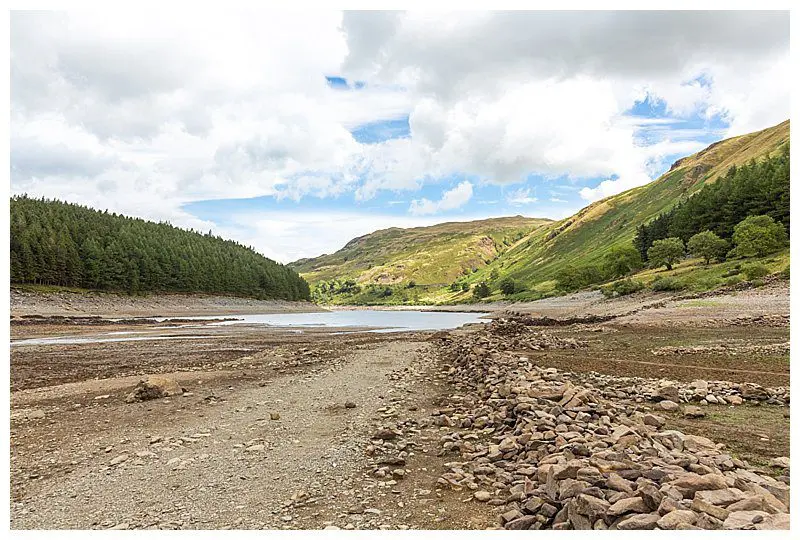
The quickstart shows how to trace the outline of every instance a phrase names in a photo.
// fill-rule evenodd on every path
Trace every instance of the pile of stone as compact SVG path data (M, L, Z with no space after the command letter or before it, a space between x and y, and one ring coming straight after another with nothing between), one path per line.
M439 480L440 487L472 491L475 500L499 507L500 525L508 529L781 529L789 527L789 496L788 477L773 478L759 473L706 438L663 429L663 418L640 411L635 403L606 400L596 388L573 383L571 374L537 366L524 357L491 347L496 338L491 324L485 329L454 340L442 339L440 351L445 377L456 391L432 420L448 433L442 437L442 455L454 457Z
M702 405L712 404L725 405L740 405L747 402L781 406L788 405L790 401L790 392L788 387L765 387L752 383L736 383L728 381L713 381L697 380L687 383L672 380L648 378L611 376L594 372L574 374L572 378L586 386L595 388L604 397L614 399L629 399L639 402L649 401L654 402L665 402L665 410L670 410L671 404L690 403Z
M679 347L671 346L667 346L654 349L650 352L657 356L680 355L707 354L709 353L724 354L734 356L742 354L751 355L777 355L788 354L790 350L790 345L788 341L782 343L749 345L737 344L723 344L692 346Z
M525 323L524 317L515 317L508 319L497 319L488 325L488 335L484 344L490 348L500 350L513 350L517 351L530 350L561 349L578 349L587 347L587 341L570 338L565 338L541 331L535 331L531 325Z

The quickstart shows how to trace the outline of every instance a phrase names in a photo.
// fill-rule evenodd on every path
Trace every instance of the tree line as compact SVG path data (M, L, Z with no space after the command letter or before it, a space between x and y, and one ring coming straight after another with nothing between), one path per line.
M643 260L648 261L648 252L656 241L672 237L679 238L686 244L695 235L704 231L712 232L722 239L732 239L735 226L748 217L762 215L768 216L788 230L790 219L790 165L789 144L787 143L776 156L770 157L758 163L753 160L741 167L732 166L725 176L710 184L706 185L696 193L669 210L658 215L655 219L638 227L633 241Z
M124 292L134 294L146 292L173 292L223 294L267 299L310 300L309 284L294 271L261 255L251 248L216 236L178 228L168 223L156 223L54 200L36 199L24 195L10 198L10 266L12 283L52 285Z

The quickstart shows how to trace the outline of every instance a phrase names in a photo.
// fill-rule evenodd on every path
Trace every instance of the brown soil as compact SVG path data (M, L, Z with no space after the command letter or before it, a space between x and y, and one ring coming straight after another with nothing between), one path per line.
M129 331L181 336L170 340L11 347L11 527L16 528L321 528L329 525L354 528L480 529L498 524L493 507L472 502L468 493L436 489L446 458L438 456L440 431L438 427L422 428L413 436L404 479L394 482L373 478L365 450L373 433L384 424L404 420L415 426L436 412L441 397L453 391L440 381L430 333L334 334L318 331L299 333L244 326L168 329L159 324L11 325L12 339ZM750 381L769 386L789 385L789 355L726 354L713 349L706 353L655 356L652 351L662 347L687 347L716 344L765 345L789 341L788 327L726 324L735 311L737 317L788 314L788 299L768 290L765 297L729 295L686 307L677 302L604 323L541 327L542 331L587 341L586 349L517 352L559 369L659 378ZM759 464L788 453L789 420L784 407L735 407L708 407L708 417L696 421L670 415L668 425L726 443L738 455ZM172 375L189 393L183 396L130 404L123 401L142 376L155 373ZM632 300L585 312L563 300L559 307L535 312L551 318L630 311ZM129 459L112 465L112 460L124 455ZM345 401L354 401L356 408L344 408ZM698 323L717 320L712 327Z

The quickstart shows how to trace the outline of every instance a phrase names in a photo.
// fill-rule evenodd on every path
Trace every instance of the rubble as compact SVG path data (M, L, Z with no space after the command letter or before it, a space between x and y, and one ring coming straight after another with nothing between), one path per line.
M710 394L726 405L734 394L744 400L780 404L789 403L788 389L774 389L713 381L678 382L614 377L595 373L575 374L538 366L519 352L523 349L581 348L581 343L536 331L517 318L494 321L478 332L439 339L442 368L453 393L430 421L443 430L441 455L449 460L438 484L442 488L473 491L475 500L498 507L500 525L507 529L738 529L789 528L789 485L756 471L707 438L663 429L664 419L641 409L636 403L670 401L684 403L684 411L698 415L697 403L709 403Z

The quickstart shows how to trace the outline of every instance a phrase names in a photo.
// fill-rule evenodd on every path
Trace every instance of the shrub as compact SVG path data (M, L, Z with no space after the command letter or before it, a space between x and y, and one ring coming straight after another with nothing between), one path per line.
M743 257L763 256L778 250L787 244L787 234L783 225L774 221L772 217L765 215L751 216L741 221L734 228L733 241L736 246L731 253L736 256Z
M490 296L490 290L488 286L485 282L480 282L475 288L473 292L473 296L478 299L481 299Z
M575 291L593 284L603 282L604 276L599 267L591 265L589 266L575 267L570 265L564 268L557 274L556 279L558 288L565 291Z
M741 266L742 265L738 264L724 273L723 272L722 277L728 278L726 277L731 277L739 275L741 272Z
M761 278L770 274L769 268L762 264L758 263L754 263L743 266L742 271L745 275L747 279L751 281L756 279Z
M470 289L470 284L465 282L461 284L461 290L464 292L468 292Z
M452 282L448 289L452 292L457 292L462 290L462 284L457 282Z
M631 294L642 290L645 286L639 281L628 279L620 280L601 288L601 291L605 297L616 297Z
M500 283L500 288L504 295L509 295L514 294L518 289L516 282L510 277L505 277Z
M698 257L704 258L706 264L710 263L712 259L722 260L728 250L728 245L727 241L719 237L713 232L707 230L696 234L689 239L687 246L689 252Z
M627 275L640 270L643 266L643 262L639 251L632 245L618 246L611 249L604 257L604 268L608 276L613 278Z
M407 284L407 288L411 289L416 287L416 282L412 280Z
M744 281L742 277L738 275L734 275L734 276L729 277L722 283L726 286L731 286L736 285L743 282Z
M667 270L671 270L673 264L682 258L685 252L685 247L682 240L676 237L670 237L663 239L654 241L652 246L647 250L648 258L653 268L657 268L665 265Z
M654 280L650 286L653 291L677 291L681 290L685 288L685 284L674 277L660 277Z
M781 272L781 276L786 279L790 279L790 267L788 264L787 267L783 270Z

